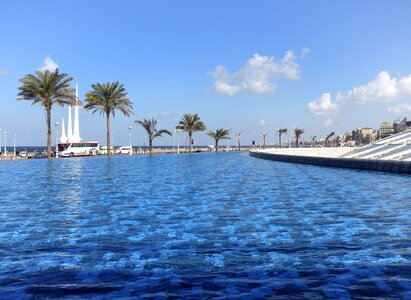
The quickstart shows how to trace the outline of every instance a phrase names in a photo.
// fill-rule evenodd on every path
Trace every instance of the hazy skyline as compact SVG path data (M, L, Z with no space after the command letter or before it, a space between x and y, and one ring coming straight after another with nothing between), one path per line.
M53 1L1 1L0 6L0 33L2 44L0 51L0 128L17 137L17 145L46 145L46 131L44 109L40 106L31 106L29 102L16 102L20 77L42 68L58 69L73 77L73 88L78 82L80 101L95 82L119 81L123 83L134 106L134 116L127 118L119 114L111 121L115 145L128 144L128 125L133 127L133 144L147 142L145 133L133 121L152 117L158 119L159 127L173 130L183 113L198 113L209 130L223 128L232 129L232 143L235 144L235 133L241 131L243 144L248 144L262 133L269 133L268 142L278 141L274 131L280 128L305 128L305 140L313 135L320 136L333 131L339 134L357 127L378 127L382 121L395 119L400 116L411 116L411 42L407 37L411 29L411 21L408 15L411 5L408 1L281 1L70 1L57 3ZM80 133L83 140L97 140L105 146L105 122L103 117L80 110ZM55 106L52 110L53 123L67 117L68 108ZM195 133L196 144L210 144L212 140L203 133ZM173 136L156 140L156 145L173 144Z

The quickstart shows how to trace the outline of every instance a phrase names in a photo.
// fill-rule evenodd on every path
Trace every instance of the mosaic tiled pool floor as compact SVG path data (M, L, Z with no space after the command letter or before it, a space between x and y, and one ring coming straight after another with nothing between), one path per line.
M268 161L249 157L246 153L212 153L188 155L162 155L139 157L85 158L6 162L0 164L0 299L59 298L81 299L134 298L221 298L244 299L261 298L296 299L351 298L411 299L411 189L409 176L298 165Z

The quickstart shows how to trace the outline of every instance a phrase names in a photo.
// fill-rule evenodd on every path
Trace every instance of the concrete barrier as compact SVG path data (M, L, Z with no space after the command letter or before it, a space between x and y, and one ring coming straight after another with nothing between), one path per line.
M374 160L343 158L317 157L308 156L288 155L267 153L256 151L250 151L249 156L265 159L276 161L285 162L314 165L319 166L343 168L387 172L411 174L411 162L403 161Z

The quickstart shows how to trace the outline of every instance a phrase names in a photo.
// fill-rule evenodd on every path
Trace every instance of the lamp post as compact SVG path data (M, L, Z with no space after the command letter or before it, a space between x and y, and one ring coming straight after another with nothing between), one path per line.
M179 140L179 131L180 133L179 129L176 130L177 136L177 153L179 154L180 153Z
M16 156L16 134L14 134L14 140L13 147L14 145L13 151L14 149L13 153L14 159Z
M175 152L176 140L176 130L177 129L173 130L173 152L172 150L173 154Z
M129 146L130 148L129 155L132 155L132 145L131 141L132 131L131 132L132 127L130 126L128 127L129 131Z
M56 153L55 156L57 159L58 157L58 135L59 123L57 122L55 123L56 133L56 137L55 152Z
M7 154L6 139L7 134L6 130L5 132L4 130L4 155L6 158Z

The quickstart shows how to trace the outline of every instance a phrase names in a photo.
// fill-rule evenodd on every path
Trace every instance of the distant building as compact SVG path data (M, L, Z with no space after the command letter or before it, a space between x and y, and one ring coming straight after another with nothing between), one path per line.
M357 145L363 145L368 144L372 142L374 137L374 130L371 128L357 128L352 131L352 139L355 143Z
M395 122L383 122L380 127L378 134L378 138L381 139L389 136L395 133Z

